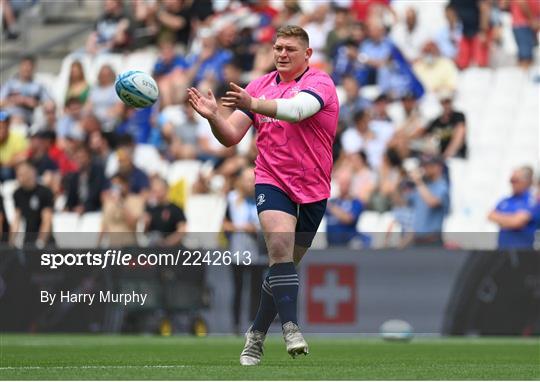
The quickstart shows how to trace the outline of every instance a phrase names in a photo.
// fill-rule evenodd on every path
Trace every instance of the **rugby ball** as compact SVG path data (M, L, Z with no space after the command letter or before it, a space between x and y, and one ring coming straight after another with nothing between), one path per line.
M413 337L413 329L411 325L407 322L403 320L399 319L393 319L385 321L380 328L380 333L381 337L385 340L392 341L401 341L405 342L410 341Z
M158 98L159 94L158 86L153 78L144 72L140 71L132 70L119 74L115 83L115 89L118 96L123 102L129 106L136 108L143 108L148 107L155 103Z

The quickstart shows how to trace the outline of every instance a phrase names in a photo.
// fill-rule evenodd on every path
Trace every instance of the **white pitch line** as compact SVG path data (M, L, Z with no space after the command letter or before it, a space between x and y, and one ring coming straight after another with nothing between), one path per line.
M154 368L158 369L177 368L181 368L190 367L187 365L84 365L82 366L14 366L0 367L0 370L28 370L51 369L111 369L120 369L143 368Z

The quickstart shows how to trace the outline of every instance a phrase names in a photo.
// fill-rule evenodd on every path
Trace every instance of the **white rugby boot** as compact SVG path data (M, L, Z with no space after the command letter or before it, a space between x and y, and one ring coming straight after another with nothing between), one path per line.
M240 364L244 366L252 366L257 365L260 363L263 352L263 345L265 338L265 334L258 331L252 330L251 326L245 334L246 342L244 348L240 356Z
M290 321L283 325L283 334L286 346L287 351L294 359L297 355L302 354L307 355L309 352L307 343L303 337L298 326Z

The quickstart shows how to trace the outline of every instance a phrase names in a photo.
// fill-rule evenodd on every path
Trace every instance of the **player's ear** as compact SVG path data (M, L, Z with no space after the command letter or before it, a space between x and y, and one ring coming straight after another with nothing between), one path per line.
M310 59L311 55L312 57L313 50L312 48L308 48L307 47L305 56L306 60Z

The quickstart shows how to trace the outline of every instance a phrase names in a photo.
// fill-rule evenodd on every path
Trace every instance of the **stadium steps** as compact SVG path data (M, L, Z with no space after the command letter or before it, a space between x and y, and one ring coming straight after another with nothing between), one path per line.
M18 40L12 41L1 39L0 71L2 84L17 71L17 63L22 54L33 53L39 55L38 70L43 72L58 73L62 59L71 52L83 48L88 34L94 24L97 17L101 12L102 3L97 1L61 0L63 1L44 1L25 12L19 19L19 28L23 32Z

